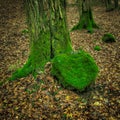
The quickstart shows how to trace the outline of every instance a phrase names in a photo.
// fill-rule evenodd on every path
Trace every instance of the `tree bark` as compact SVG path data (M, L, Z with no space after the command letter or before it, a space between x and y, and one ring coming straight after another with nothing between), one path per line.
M66 17L66 0L49 0L50 12L50 25L51 31L50 29L51 34L52 44L53 50L52 50L55 56L56 55L60 53L64 53L69 52L72 50L70 36L67 28Z
M119 7L118 0L114 0L115 9Z
M105 0L106 10L108 12L114 10L114 8L112 4L112 1L110 0Z

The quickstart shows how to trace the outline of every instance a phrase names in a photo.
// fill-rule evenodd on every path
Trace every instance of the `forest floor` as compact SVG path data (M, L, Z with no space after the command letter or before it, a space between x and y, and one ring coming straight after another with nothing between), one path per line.
M27 29L26 22L25 13L23 8L23 4L21 0L3 0L0 4L0 84L0 120L116 120L120 119L120 70L120 13L116 10L109 12L105 12L105 8L101 6L97 6L93 7L93 12L95 21L100 27L100 29L96 29L93 34L89 34L86 30L78 31L71 32L70 34L74 49L77 50L81 48L90 53L95 59L99 67L100 71L94 86L90 90L80 93L76 91L72 91L62 88L50 75L48 70L47 75L39 75L36 80L30 75L28 77L19 79L13 82L6 82L2 84L15 70L23 65L27 59L29 52L29 40L28 35L23 33L23 30ZM70 30L78 21L79 19L78 9L74 6L68 6L67 10L68 26ZM102 43L102 36L106 33L111 33L117 38L115 43ZM101 47L101 51L95 51L94 48L97 44Z

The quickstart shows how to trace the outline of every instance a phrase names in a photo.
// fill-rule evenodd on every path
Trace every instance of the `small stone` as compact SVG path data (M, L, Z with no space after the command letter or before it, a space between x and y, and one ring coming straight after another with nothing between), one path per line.
M103 38L102 36L102 41L108 43L115 42L115 38L112 34L108 33L106 34L104 34Z

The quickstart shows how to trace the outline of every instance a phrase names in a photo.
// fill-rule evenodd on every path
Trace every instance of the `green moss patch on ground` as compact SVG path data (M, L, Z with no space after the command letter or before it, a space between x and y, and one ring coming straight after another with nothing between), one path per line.
M101 47L97 45L94 47L94 50L99 51L101 50Z
M107 43L114 42L115 42L115 38L112 34L108 33L106 34L104 34L103 38L102 36L102 41Z
M64 87L68 87L77 89L81 91L82 91L92 83L93 83L98 73L98 68L94 60L89 54L82 50L79 50L81 51L71 53L69 54L62 54L55 57L52 62L53 64L52 71L52 75L58 78L60 82Z

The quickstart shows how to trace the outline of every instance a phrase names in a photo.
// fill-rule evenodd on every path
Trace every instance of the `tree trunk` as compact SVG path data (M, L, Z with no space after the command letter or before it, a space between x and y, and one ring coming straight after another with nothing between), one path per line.
M118 0L114 0L115 9L119 7Z
M64 53L69 52L72 50L70 36L67 28L66 19L66 0L49 0L50 12L50 25L51 31L50 29L52 42L53 51L54 55L56 55L60 53Z
M105 0L106 10L108 12L114 10L114 8L112 4L112 1L110 0Z
M93 32L93 28L98 28L98 27L94 21L92 13L91 5L90 4L90 0L83 0L82 3L82 14L80 15L80 19L78 24L71 29L74 30L80 29L80 30L84 28L88 30L88 32L92 33Z
M31 73L34 75L38 74L37 73L37 71L42 71L44 70L44 66L46 63L48 61L56 55L60 53L70 52L72 50L70 38L66 24L65 5L65 0L24 0L26 11L28 27L29 31L30 41L30 54L28 60L24 66L20 69L15 72L10 79L13 80L17 78L25 77L26 76Z

